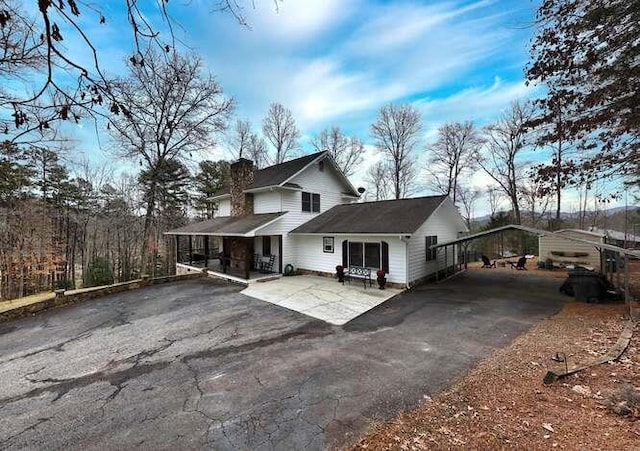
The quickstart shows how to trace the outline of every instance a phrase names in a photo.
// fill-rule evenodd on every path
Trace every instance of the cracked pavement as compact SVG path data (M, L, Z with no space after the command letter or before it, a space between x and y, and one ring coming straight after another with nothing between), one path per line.
M387 420L447 387L481 359L505 345L537 321L558 311L562 303L557 280L486 271L465 273L442 284L424 286L386 302L340 328L238 293L243 288L205 279L168 284L117 294L0 324L0 449L110 449L138 447L164 449L323 449L353 444L373 422Z

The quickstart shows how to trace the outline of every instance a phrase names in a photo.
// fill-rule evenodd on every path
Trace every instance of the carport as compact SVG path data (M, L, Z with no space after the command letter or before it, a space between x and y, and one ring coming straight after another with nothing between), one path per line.
M599 252L608 251L616 256L617 268L621 267L620 263L623 258L624 262L624 278L621 282L620 272L616 271L616 284L619 288L623 285L626 304L630 305L631 299L629 288L629 257L640 258L640 251L632 250L609 244L603 243L597 243L564 235L560 235L555 232L520 225L512 224L460 237L456 239L434 245L430 247L438 252L444 251L446 254L448 248L455 248L455 246L460 245L466 250L471 241L491 235L500 234L509 230L515 230L535 234L539 237L542 236L560 236L564 239L584 244L593 245ZM464 252L465 259L460 264L460 269L467 268L466 252ZM605 274L613 281L613 272L609 272ZM439 268L436 269L436 279L438 276Z

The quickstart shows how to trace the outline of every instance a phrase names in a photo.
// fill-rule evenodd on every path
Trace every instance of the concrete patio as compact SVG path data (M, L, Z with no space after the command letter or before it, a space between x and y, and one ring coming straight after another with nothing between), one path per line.
M359 281L342 284L335 279L316 276L293 276L265 282L252 284L240 293L248 296L280 306L335 325L343 325L355 318L402 292L401 290L388 288L380 290L374 280L373 286L364 288L363 283Z

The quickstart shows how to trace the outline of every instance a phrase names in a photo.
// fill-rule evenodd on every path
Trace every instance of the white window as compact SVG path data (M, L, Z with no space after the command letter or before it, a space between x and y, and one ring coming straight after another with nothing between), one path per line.
M334 238L332 237L323 237L323 252L326 253L334 253Z
M302 212L320 212L320 195L315 193L302 192Z

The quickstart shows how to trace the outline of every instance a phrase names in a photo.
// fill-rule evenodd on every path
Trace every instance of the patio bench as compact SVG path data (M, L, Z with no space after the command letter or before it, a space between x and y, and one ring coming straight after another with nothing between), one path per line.
M369 268L358 266L349 266L347 270L344 275L347 280L351 283L352 278L362 279L364 284L364 288L366 289L367 281L369 282L369 286L372 287L371 273L371 269Z

